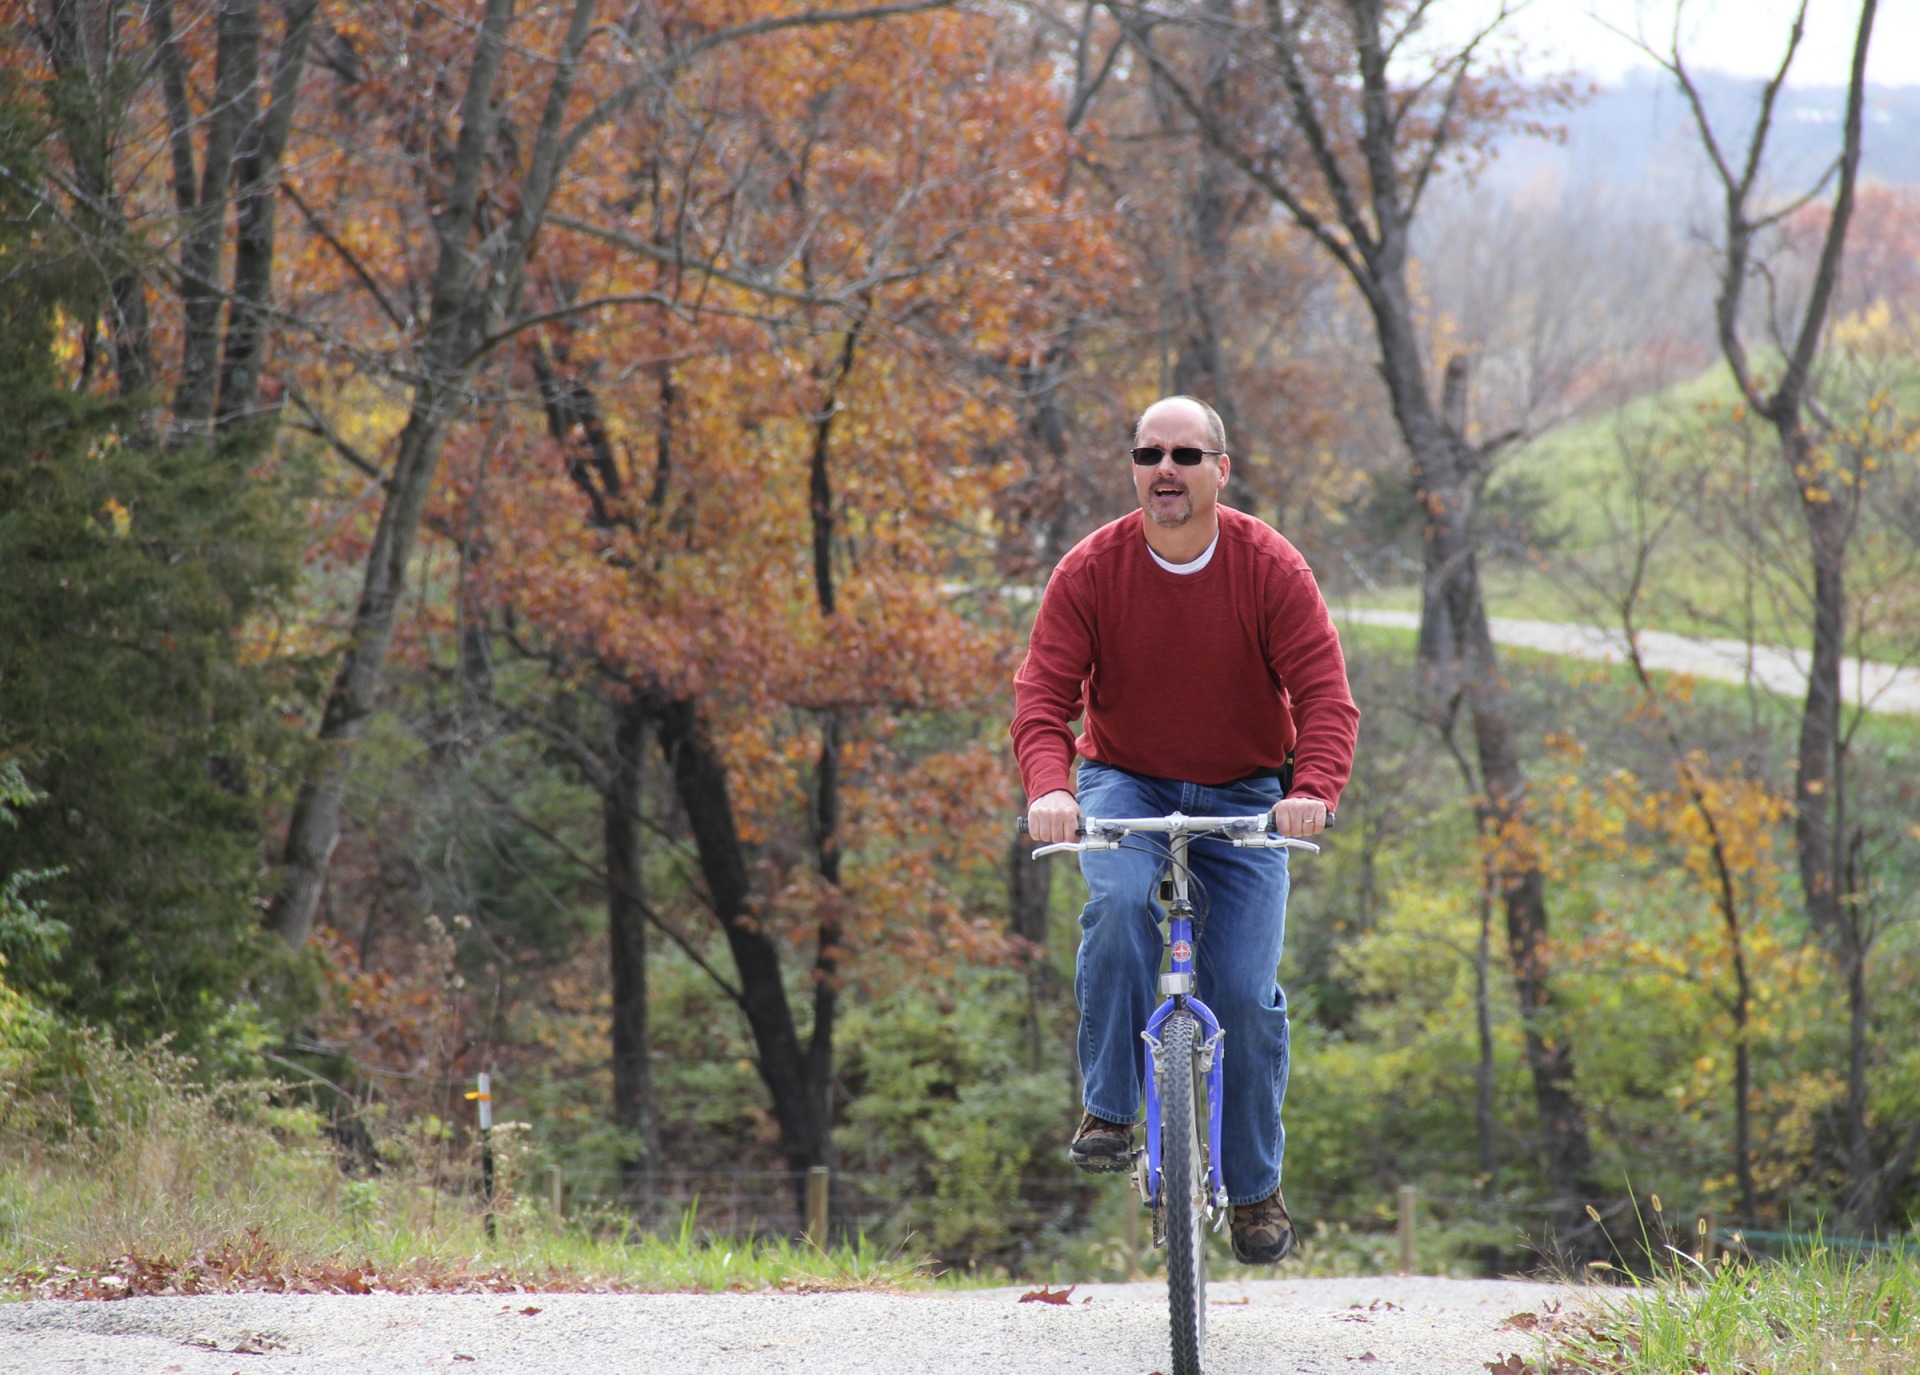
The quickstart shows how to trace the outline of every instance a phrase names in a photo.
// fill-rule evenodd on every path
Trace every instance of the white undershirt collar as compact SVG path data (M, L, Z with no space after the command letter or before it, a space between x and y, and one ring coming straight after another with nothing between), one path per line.
M1203 552L1190 562L1179 564L1170 562L1155 551L1149 542L1148 548L1150 555L1159 566L1171 573L1182 575L1190 575L1199 573L1207 566L1214 554L1219 541L1219 532L1217 528L1215 535Z

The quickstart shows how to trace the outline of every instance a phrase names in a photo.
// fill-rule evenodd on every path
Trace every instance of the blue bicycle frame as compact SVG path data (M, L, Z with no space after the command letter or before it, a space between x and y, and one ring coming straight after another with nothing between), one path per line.
M1134 1180L1145 1200L1157 1210L1161 1203L1160 1074L1193 1072L1191 1066L1165 1066L1161 1034L1168 1018L1183 1009L1197 1022L1199 1058L1205 1076L1207 1105L1208 1208L1215 1213L1216 1228L1224 1219L1227 1200L1222 1171L1221 1130L1224 1091L1224 1035L1217 1017L1194 993L1193 943L1195 926L1185 854L1192 839L1207 838L1244 848L1287 848L1318 852L1318 847L1309 841L1267 834L1268 813L1227 817L1190 817L1177 812L1165 817L1114 820L1083 818L1079 840L1046 845L1034 850L1034 858L1057 852L1119 849L1134 832L1165 835L1171 893L1168 897L1170 968L1159 979L1164 1001L1154 1010L1142 1035L1147 1045L1145 1082L1147 1111L1145 1152L1137 1157Z
M1186 891L1187 878L1183 863L1187 836L1175 836L1172 875L1175 892L1168 909L1170 966L1159 982L1165 998L1150 1017L1142 1036L1149 1049L1145 1059L1146 1133L1146 1171L1140 1187L1149 1205L1158 1207L1162 1176L1159 1077L1162 1072L1191 1073L1191 1066L1163 1066L1160 1028L1177 1009L1184 1008L1198 1024L1201 1064L1206 1077L1207 1129L1210 1204L1217 1209L1224 1208L1227 1198L1222 1174L1221 1131L1224 1073L1224 1034L1216 1016L1193 992L1193 913Z
M1167 857L1166 884L1161 891L1169 922L1170 967L1158 983L1164 999L1151 1015L1142 1036L1145 1043L1146 1148L1133 1156L1132 1181L1154 1213L1157 1240L1168 1246L1168 1288L1173 1326L1173 1369L1177 1375L1199 1375L1205 1336L1206 1225L1223 1226L1230 1212L1223 1176L1221 1141L1224 1092L1224 1033L1216 1016L1194 993L1194 915L1186 857L1190 841L1202 837L1238 847L1319 849L1308 841L1265 833L1270 814L1208 818L1175 814L1131 820L1082 818L1078 840L1040 846L1033 855L1121 849L1135 832L1165 835L1165 844L1147 847ZM1177 1181L1164 1181L1162 1076L1204 1075L1206 1106L1204 1198L1182 1196L1197 1183L1197 1173L1182 1165ZM1198 1124L1176 1122L1175 1157L1187 1155L1188 1135ZM1167 1029L1172 1022L1181 1062L1168 1064ZM1179 1017L1191 1018L1196 1033L1189 1043Z

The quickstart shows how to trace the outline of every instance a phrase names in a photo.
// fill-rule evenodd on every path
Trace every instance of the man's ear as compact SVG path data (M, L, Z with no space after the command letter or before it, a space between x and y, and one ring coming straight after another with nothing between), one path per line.
M1219 459L1219 471L1216 486L1217 491L1226 485L1231 466L1231 459L1229 455L1222 454Z

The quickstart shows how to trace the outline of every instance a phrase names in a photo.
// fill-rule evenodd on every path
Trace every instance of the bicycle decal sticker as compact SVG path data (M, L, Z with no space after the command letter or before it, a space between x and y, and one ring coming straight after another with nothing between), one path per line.
M1192 957L1192 945L1188 942L1183 940L1174 942L1171 949L1172 958L1177 961L1189 961Z

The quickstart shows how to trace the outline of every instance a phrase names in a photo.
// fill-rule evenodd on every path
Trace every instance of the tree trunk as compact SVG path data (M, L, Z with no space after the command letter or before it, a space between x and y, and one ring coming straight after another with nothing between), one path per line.
M1038 1074L1045 1064L1044 1031L1047 1024L1046 1009L1053 1005L1061 991L1048 951L1053 863L1051 856L1036 860L1031 856L1032 842L1022 833L1012 839L1009 849L1009 930L1027 944L1022 959L1025 974L1026 996L1022 1032L1028 1048L1028 1068Z
M524 185L524 199L497 259L485 259L471 244L483 173L501 104L492 99L514 0L488 0L461 104L461 132L453 153L453 179L433 228L440 243L420 360L420 373L371 548L346 654L327 694L316 748L295 800L269 923L288 945L306 945L326 881L326 869L340 840L340 806L354 750L373 708L421 518L451 420L463 410L488 322L513 306L513 284L545 209L546 186ZM544 130L527 182L557 155L558 133L546 141ZM585 41L592 0L579 0L567 39ZM573 75L569 60L554 79L548 98L563 100Z
M1552 1224L1561 1242L1583 1256L1601 1246L1588 1225L1586 1208L1598 1198L1583 1110L1575 1093L1573 1047L1554 1014L1548 957L1548 923L1542 870L1532 856L1527 796L1505 685L1492 641L1476 562L1477 461L1464 436L1464 364L1449 362L1453 423L1443 425L1430 409L1410 312L1403 292L1382 291L1375 312L1390 393L1413 459L1416 493L1427 511L1421 652L1444 644L1451 657L1445 664L1422 660L1419 676L1436 694L1463 699L1472 723L1483 795L1479 808L1482 826L1494 846L1495 881L1505 908L1508 944L1553 1207ZM1444 639L1428 625L1443 616L1447 633Z
M120 394L138 396L150 388L155 377L145 278L130 256L123 198L116 183L113 154L116 143L109 133L121 116L110 74L119 57L115 47L119 31L111 19L97 25L85 0L53 0L42 35L56 81L67 90L53 104L54 118L81 193L75 219L98 244L110 291L109 344ZM96 70L87 35L103 31L106 48Z
M1801 717L1795 780L1796 812L1795 830L1802 884L1809 918L1816 931L1830 943L1838 943L1842 929L1840 842L1835 826L1837 755L1840 745L1840 666L1844 648L1847 521L1844 505L1825 485L1811 486L1803 476L1810 460L1810 442L1804 430L1796 426L1782 433L1782 458L1802 495L1813 578L1812 652L1807 693Z
M840 988L842 925L840 904L844 901L840 842L842 719L836 710L823 715L812 812L812 826L818 871L830 890L816 924L816 954L813 972L813 1019L808 1045L808 1070L814 1120L819 1124L821 1164L834 1165L833 1141L834 1035ZM844 1204L837 1187L829 1187L829 1233L842 1229Z
M813 974L813 1020L807 1051L812 1114L818 1125L820 1163L832 1165L834 1034L839 994L842 929L841 769L844 721L841 710L833 707L821 712L821 739L809 819L818 873L828 888L816 923L816 953ZM817 610L829 628L838 614L833 543L838 518L831 466L833 426L838 413L838 393L854 367L861 333L857 324L846 329L838 358L821 373L822 393L809 461L809 497ZM829 1233L840 1228L843 1204L836 1188L829 1192Z
M1221 417L1229 439L1227 448L1246 440L1239 432L1239 417L1218 324L1222 316L1223 276L1229 269L1230 187L1234 172L1225 155L1204 140L1196 150L1185 187L1187 243L1184 320L1174 366L1173 391L1207 400ZM1199 34L1206 51L1205 90L1209 104L1224 109L1230 54L1221 26L1232 17L1232 0L1205 0L1203 10L1209 22Z
M1847 952L1845 969L1849 1020L1849 1047L1845 1126L1849 1168L1859 1189L1869 1187L1878 1169L1867 1121L1868 1091L1867 1078L1870 1036L1871 1001L1866 982L1866 951L1856 941Z
M267 105L248 128L238 154L238 186L233 291L219 387L216 426L221 429L254 421L259 395L260 367L264 356L267 312L271 297L279 171L289 137L318 0L291 0L283 6L285 26Z
M631 1202L645 1201L645 1176L661 1169L653 1100L648 1019L647 950L642 840L643 760L651 720L645 702L637 700L616 705L609 774L602 802L605 843L612 1026L613 1116L616 1125L639 1142L638 1153L620 1161L624 1193Z
M1876 1167L1865 1120L1867 1011L1864 978L1865 944L1860 938L1856 900L1845 863L1845 738L1841 729L1840 664L1844 647L1847 555L1860 493L1817 465L1806 423L1810 413L1827 424L1809 395L1838 285L1862 156L1868 58L1878 0L1862 0L1855 32L1833 203L1811 283L1788 345L1776 314L1769 312L1785 363L1770 394L1753 372L1742 331L1745 291L1750 279L1769 275L1752 261L1756 241L1774 220L1770 210L1756 214L1750 209L1776 107L1803 34L1807 4L1802 0L1783 59L1763 90L1743 159L1736 163L1724 157L1704 100L1675 47L1667 66L1687 100L1724 194L1724 238L1715 321L1723 355L1742 397L1775 428L1787 479L1798 496L1808 535L1808 560L1813 581L1812 654L1795 768L1795 836L1805 911L1837 971L1848 982L1852 1026L1844 1126L1856 1201L1880 1191L1881 1167Z
M200 119L206 129L198 186L186 207L186 228L179 257L184 311L181 373L172 405L174 436L184 438L206 433L214 408L220 345L219 319L223 296L219 278L235 156L255 98L261 39L260 0L222 0L218 18L213 105ZM163 46L179 42L171 24L159 35ZM174 138L191 137L186 129L175 128ZM177 120L183 112L175 107L169 111Z
M1855 495L1814 474L1812 445L1796 405L1776 411L1774 419L1789 480L1796 486L1806 527L1813 584L1812 649L1795 764L1795 842L1804 903L1809 922L1847 986L1850 1013L1847 1091L1842 1104L1846 1150L1857 1196L1875 1194L1878 1169L1867 1120L1870 997L1864 978L1866 954L1858 929L1857 893L1852 892L1845 861L1846 743L1842 725L1840 670L1845 647L1847 555L1854 524Z
M1034 860L1031 854L1034 842L1021 833L1011 843L1009 853L1009 909L1008 930L1033 948L1033 962L1044 967L1050 932L1050 901L1053 873L1051 857Z
M269 98L259 109L259 66L263 35L259 0L222 0L216 23L213 105L201 113L192 107L187 58L175 27L174 0L157 0L147 11L168 125L172 191L183 226L177 267L182 308L181 367L172 404L175 438L207 434L215 414L215 383L219 382L221 423L253 409L273 270L275 188L297 101L317 0L288 0ZM59 123L82 195L79 219L96 239L109 279L112 349L122 392L143 391L155 380L143 277L130 260L126 225L111 160L120 108L117 8L55 0L43 31L55 75L85 98L57 101ZM237 205L232 304L223 365L220 310L227 297L219 281L230 202ZM105 43L96 74L89 42Z
M1077 476L1068 464L1070 418L1060 398L1075 354L1072 330L1041 353L1021 362L1015 378L1024 407L1023 426L1031 459L1029 477L1012 492L1018 517L1007 526L1002 538L1017 534L1022 543L1016 549L1003 542L1002 551L1010 575L1021 578L1053 567L1072 545L1086 505Z
M1478 1059L1476 1078L1475 1120L1482 1192L1490 1196L1495 1190L1498 1171L1497 1126L1495 1111L1496 1067L1491 1020L1491 938L1495 877L1489 868L1483 871L1479 931L1474 963L1475 981L1475 1013Z
M1070 516L1077 506L1068 489L1068 419L1060 394L1074 351L1069 337L1022 365L1019 381L1025 406L1024 430L1036 458L1030 500L1022 502L1026 529L1039 524L1038 564L1051 569L1071 546ZM1028 944L1025 965L1027 992L1024 1033L1029 1049L1029 1066L1036 1074L1044 1065L1043 1031L1045 1010L1058 996L1059 988L1049 956L1051 890L1055 866L1051 857L1034 860L1032 842L1021 832L1008 841L1008 929ZM1022 797L1019 811L1024 814L1028 799Z
M402 434L393 477L372 546L345 659L329 691L318 733L317 749L297 794L283 854L281 883L269 916L269 924L289 944L298 948L308 941L333 851L339 840L339 816L354 749L372 712L405 583L405 574L450 414L462 397L452 386L423 383L416 393L414 412Z
M816 1111L825 1094L812 1081L812 1062L799 1037L786 994L777 945L753 917L746 856L735 823L724 764L712 742L696 701L675 700L659 705L655 728L672 771L676 794L689 821L714 916L722 928L740 978L741 1001L756 1045L756 1065L771 1097L782 1152L795 1178L796 1213L804 1217L806 1170L828 1162L828 1126Z

